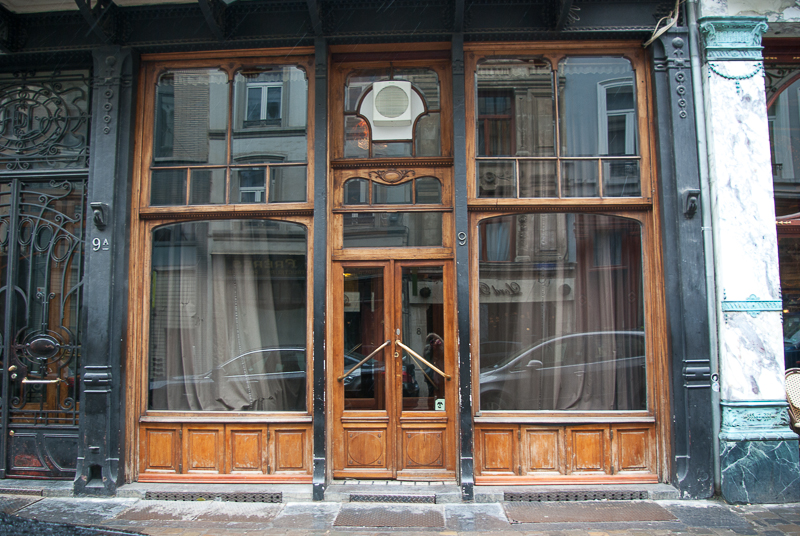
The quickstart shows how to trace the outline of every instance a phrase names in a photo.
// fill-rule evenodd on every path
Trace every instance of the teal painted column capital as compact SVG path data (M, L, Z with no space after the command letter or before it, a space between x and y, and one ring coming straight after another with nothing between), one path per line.
M762 60L762 53L761 38L768 28L765 17L702 17L699 22L706 62L717 61Z

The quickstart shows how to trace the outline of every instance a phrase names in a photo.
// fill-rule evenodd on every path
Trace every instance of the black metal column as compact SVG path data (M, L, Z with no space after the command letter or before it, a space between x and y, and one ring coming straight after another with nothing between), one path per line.
M91 140L91 160L88 189L88 202L90 209L87 220L84 286L84 334L81 379L80 433L78 462L74 491L80 494L113 495L121 478L121 448L124 436L124 380L122 367L127 316L127 273L131 167L135 56L131 50L118 47L103 47L94 50Z
M710 356L702 221L699 195L700 183L690 62L688 33L685 28L670 30L653 45L656 122L658 126L659 188L663 237L664 279L666 291L667 322L671 344L671 378L672 458L671 481L680 491L682 497L705 498L714 494L711 406Z
M327 73L328 47L325 39L319 36L315 41L315 66L314 139L314 203L313 270L313 354L314 368L313 391L314 444L313 477L313 501L323 501L326 484L326 384L325 379L326 341L327 249L327 139L328 117L327 103L328 87Z
M455 33L452 39L453 134L454 152L454 199L456 239L456 270L459 373L460 429L460 475L463 500L471 501L474 497L474 475L472 401L469 300L469 221L467 207L467 183L465 93L465 83L463 41L463 34Z

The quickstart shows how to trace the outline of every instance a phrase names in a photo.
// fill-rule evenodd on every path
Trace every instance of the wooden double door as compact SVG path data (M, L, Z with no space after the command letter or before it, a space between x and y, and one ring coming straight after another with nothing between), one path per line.
M388 260L379 262L339 262L334 264L333 347L330 355L332 376L331 389L334 403L332 448L335 478L401 479L406 480L442 480L455 478L457 390L452 263L448 261Z

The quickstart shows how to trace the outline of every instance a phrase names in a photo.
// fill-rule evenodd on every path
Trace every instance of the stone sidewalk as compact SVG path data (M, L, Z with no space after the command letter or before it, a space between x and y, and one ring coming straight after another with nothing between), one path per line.
M516 502L429 504L318 502L254 503L250 502L145 500L138 498L85 498L0 494L0 536L26 534L64 536L120 535L131 534L196 536L207 535L343 535L374 534L462 535L483 534L573 536L704 534L713 535L744 534L770 536L800 533L800 504L734 506L715 501L646 500L642 501Z

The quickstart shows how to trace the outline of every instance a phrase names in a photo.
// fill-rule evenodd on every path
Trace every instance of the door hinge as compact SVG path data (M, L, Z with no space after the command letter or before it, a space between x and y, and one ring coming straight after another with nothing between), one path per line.
M521 440L521 430L518 429L517 431L518 439L519 440Z
M518 475L521 476L523 475L521 465L519 465L518 468Z

